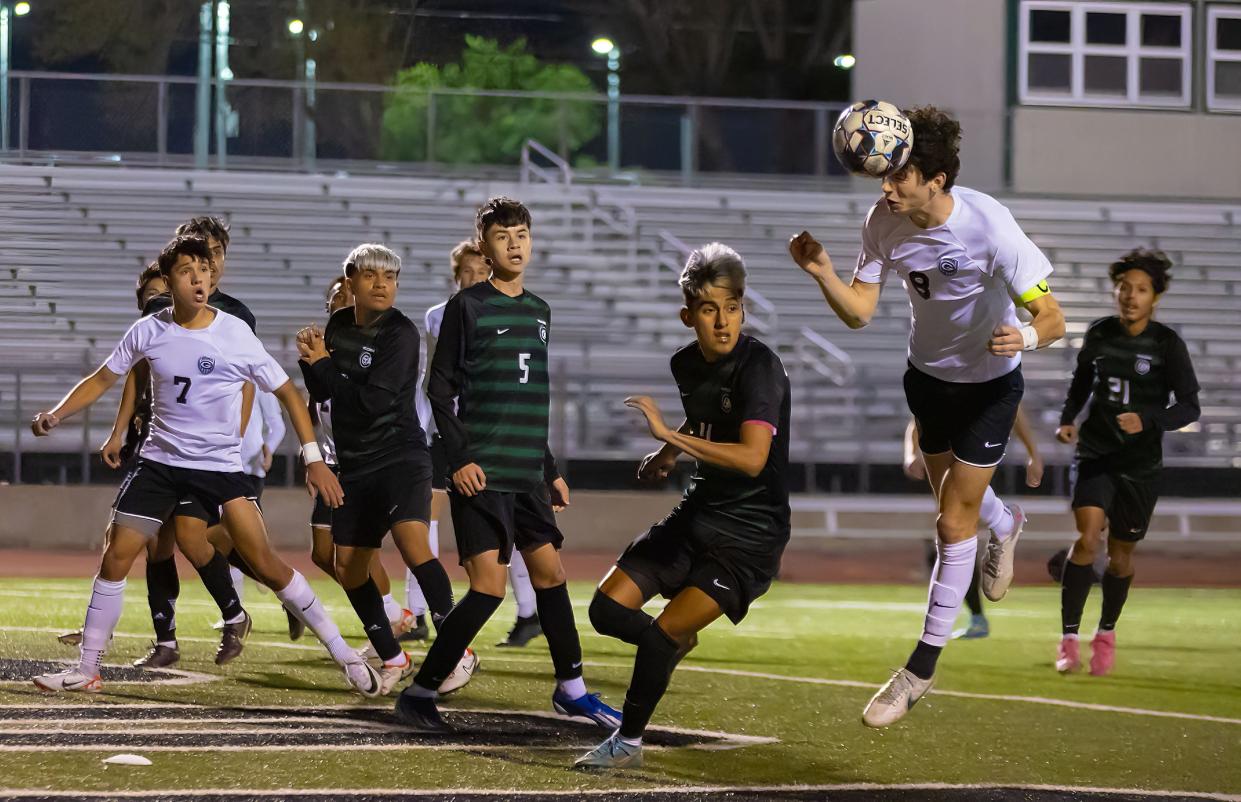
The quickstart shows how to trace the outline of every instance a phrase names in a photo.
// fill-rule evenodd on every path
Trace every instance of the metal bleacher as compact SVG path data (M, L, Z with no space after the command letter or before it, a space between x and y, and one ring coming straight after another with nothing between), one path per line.
M627 394L652 393L672 418L680 405L666 368L669 354L689 337L676 315L680 300L674 273L688 248L718 238L741 251L750 269L750 328L782 352L794 386L795 460L895 462L906 414L901 384L909 311L902 287L887 287L872 325L850 332L829 313L817 292L784 251L789 236L805 228L817 233L841 269L853 262L870 194L576 185L568 170L527 170L520 184L486 180L0 165L0 405L0 448L75 450L102 440L111 422L112 398L78 432L36 442L18 432L35 410L45 408L104 357L135 316L133 281L180 221L207 212L230 220L232 236L223 288L253 308L266 346L291 370L296 358L290 339L299 327L323 317L323 290L353 244L383 241L404 259L399 305L414 316L450 292L447 253L472 231L474 208L493 193L518 196L533 210L536 253L529 286L552 304L553 446L573 458L630 458L650 446L640 419L620 406ZM1187 340L1204 388L1201 430L1168 438L1169 462L1227 467L1241 461L1241 249L1241 205L1012 198L1004 200L1057 267L1053 288L1070 318L1066 341L1026 360L1030 407L1048 423L1057 414L1073 354L1089 321L1110 311L1105 265L1136 244L1163 248L1177 264L1173 286L1160 305L1160 319L1178 327Z

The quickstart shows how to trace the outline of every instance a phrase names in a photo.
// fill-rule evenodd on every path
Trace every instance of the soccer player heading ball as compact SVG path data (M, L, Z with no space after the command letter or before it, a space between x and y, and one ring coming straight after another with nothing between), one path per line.
M830 307L849 328L864 328L875 312L884 280L893 272L905 281L913 317L904 382L908 404L917 424L920 446L937 504L937 560L932 579L922 635L908 661L870 701L862 717L867 726L882 727L897 721L931 688L938 656L946 643L973 573L977 548L975 532L979 518L1003 522L992 528L983 569L983 593L994 602L1004 598L1012 579L1014 550L1025 519L1019 508L995 509L1003 503L988 489L993 474L1002 457L1025 386L1020 368L1021 352L1044 347L1064 335L1064 317L1046 282L1053 268L1004 206L985 194L954 185L959 169L960 124L947 114L929 105L906 113L913 127L913 147L908 165L882 180L883 196L869 212L862 233L862 249L850 284L841 281L824 249L807 231L792 238L788 247L793 260L816 281ZM1014 297L1034 316L1029 324L1019 325Z

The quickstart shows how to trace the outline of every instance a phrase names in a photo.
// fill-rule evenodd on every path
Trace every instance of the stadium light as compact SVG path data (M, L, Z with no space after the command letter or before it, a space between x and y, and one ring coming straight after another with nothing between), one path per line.
M599 55L608 55L615 47L614 43L608 37L598 37L591 43L591 47L594 52Z
M837 68L848 70L854 67L856 63L856 58L851 54L843 54L834 58L833 63Z
M607 58L608 136L608 162L610 173L615 174L619 171L620 148L619 100L620 96L620 50L610 38L600 35L591 44L591 48L594 53Z
M31 4L28 2L17 2L14 7L14 14L19 17L28 15L31 10Z
M304 24L302 19L290 19L287 25L288 30L291 35L296 36L301 35L304 29Z

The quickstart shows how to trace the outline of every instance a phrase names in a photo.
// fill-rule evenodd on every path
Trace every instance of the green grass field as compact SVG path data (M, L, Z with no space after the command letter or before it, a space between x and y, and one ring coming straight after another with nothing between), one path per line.
M573 789L929 783L1074 786L1241 794L1241 688L1236 667L1241 648L1241 591L1135 589L1118 630L1118 668L1112 677L1060 676L1050 667L1058 631L1058 590L1049 586L1016 588L1004 604L991 607L992 637L952 643L940 663L937 687L904 721L882 732L860 724L862 706L890 669L902 663L920 628L925 590L914 586L776 585L738 629L720 621L702 635L700 646L680 667L652 724L776 740L711 749L676 746L649 750L643 770L609 775L581 774L567 768L576 754L605 735L579 728L530 745L521 741L521 725L484 717L467 739L404 738L383 723L391 700L366 701L347 692L341 676L312 639L289 645L275 599L247 585L247 605L257 621L244 656L223 670L213 666L215 609L199 584L186 580L178 612L184 670L224 677L181 685L112 683L101 696L46 696L11 675L0 686L0 788L72 791L221 788L254 789ZM71 710L45 712L52 705L85 705L92 715L110 706L154 703L236 708L289 708L292 716L317 718L331 706L371 706L373 727L397 740L377 749L348 717L321 731L316 744L250 751L281 723L279 714L262 723L139 722L123 709L115 722L74 721ZM0 657L12 661L74 658L53 634L80 625L89 585L87 580L0 580ZM519 652L490 647L508 628L514 609L508 601L475 644L482 658L482 671L444 710L549 711L550 665L542 638ZM591 586L574 583L589 685L619 708L629 676L633 649L591 632L584 612ZM150 635L143 584L132 580L108 665L127 663L144 653ZM340 590L322 580L315 585L351 641L359 644L362 632ZM152 732L173 737L183 731L196 743L173 752L141 748ZM102 759L118 752L140 753L154 762L150 767L104 766ZM81 748L88 736L108 748ZM1097 616L1097 587L1086 615Z

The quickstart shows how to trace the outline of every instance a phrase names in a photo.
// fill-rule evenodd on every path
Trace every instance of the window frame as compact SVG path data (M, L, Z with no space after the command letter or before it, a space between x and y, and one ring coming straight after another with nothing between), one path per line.
M1024 105L1040 105L1163 109L1192 109L1194 54L1193 8L1189 3L1077 2L1073 0L1022 0L1019 13L1018 101ZM1126 92L1124 96L1090 93L1085 90L1085 60L1087 56L1124 57L1126 65ZM1067 94L1029 87L1029 59L1031 54L1056 54L1070 56L1070 85ZM1175 58L1181 61L1181 92L1179 96L1151 94L1143 95L1140 88L1141 60L1145 58ZM1099 12L1126 15L1126 39L1124 45L1086 44L1086 14ZM1070 12L1070 42L1030 42L1031 12L1044 10ZM1141 43L1141 22L1144 15L1180 17L1182 42L1179 47L1146 46Z
M1221 51L1217 49L1217 37L1218 33L1217 22L1220 18L1241 20L1241 4L1225 4L1218 3L1207 6L1205 62L1206 106L1208 111L1231 112L1241 111L1241 96L1220 98L1216 96L1215 77L1215 67L1218 62L1241 63L1241 50L1233 50Z

